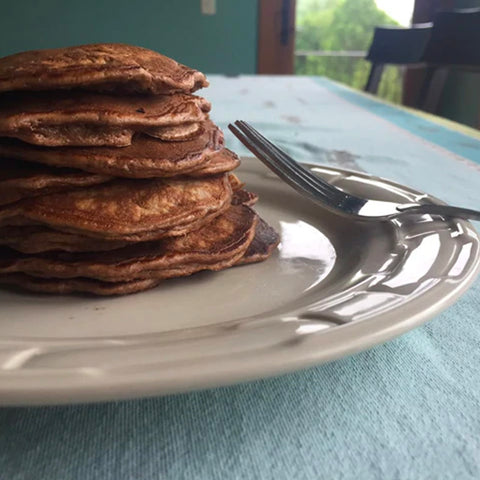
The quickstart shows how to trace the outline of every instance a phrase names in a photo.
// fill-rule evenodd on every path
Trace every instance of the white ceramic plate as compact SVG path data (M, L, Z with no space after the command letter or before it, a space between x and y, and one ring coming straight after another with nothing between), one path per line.
M281 373L332 360L367 348L396 336L424 322L454 302L471 284L479 270L479 237L469 222L457 220L444 221L427 216L393 223L357 223L332 214L308 202L269 172L256 160L246 158L238 173L249 189L260 194L257 211L281 233L282 242L277 252L265 263L234 268L218 273L201 273L186 279L171 280L151 291L118 298L59 297L0 291L0 404L44 404L92 401L164 394L227 384ZM412 190L375 177L331 168L316 168L316 172L348 191L373 198L411 202L421 194Z

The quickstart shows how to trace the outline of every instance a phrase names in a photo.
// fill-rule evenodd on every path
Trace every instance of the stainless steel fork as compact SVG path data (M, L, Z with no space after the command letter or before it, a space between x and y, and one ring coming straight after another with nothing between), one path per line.
M306 169L244 121L236 121L234 125L230 124L229 128L240 141L261 161L287 183L302 194L325 207L347 215L368 219L388 220L401 216L415 214L426 214L477 220L480 220L480 211L465 208L441 205L412 203L406 204L362 198L345 192L323 180Z

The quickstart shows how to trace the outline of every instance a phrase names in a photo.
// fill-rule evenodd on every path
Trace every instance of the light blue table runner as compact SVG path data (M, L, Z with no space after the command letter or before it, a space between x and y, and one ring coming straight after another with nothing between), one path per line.
M92 405L42 408L0 408L0 480L176 479L464 479L480 479L480 284L478 280L459 302L426 325L384 345L332 363L285 376L224 388L161 398ZM376 174L429 192L451 203L480 208L480 135L469 134L386 104L323 79L291 77L210 77L211 87L200 93L213 102L212 118L223 128L236 118L250 121L299 160L331 164ZM246 152L229 133L226 144L239 153Z

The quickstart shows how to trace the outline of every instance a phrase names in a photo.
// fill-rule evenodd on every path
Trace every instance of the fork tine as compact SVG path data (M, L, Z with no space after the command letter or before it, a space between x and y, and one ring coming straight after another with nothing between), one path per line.
M272 150L273 155L281 157L282 160L290 165L303 177L313 185L316 186L327 194L334 196L339 200L345 199L348 195L331 185L327 182L311 173L300 165L291 157L278 147L271 142L253 127L246 122L242 121L238 121L234 123L243 129L242 131L251 133L254 136L264 145L270 150Z
M320 190L316 186L308 182L301 176L289 165L283 162L264 149L264 145L258 143L258 141L254 140L235 125L229 124L229 128L242 143L259 159L287 183L297 190L306 195L317 203L325 203L331 206L337 206L338 202L328 193Z
M258 135L255 135L255 130L250 129L246 126L239 122L234 125L236 125L242 132L257 148L261 148L264 153L268 156L270 162L276 165L278 169L283 170L306 190L309 190L311 194L322 195L321 201L329 203L333 206L337 206L345 202L345 195L334 187L330 188L325 188L327 182L318 182L315 176L306 175L306 171L292 159L290 162L285 162L280 149L276 150L272 150ZM285 181L286 174L282 177Z
M277 147L247 123L242 121L236 121L235 125L229 124L229 128L244 145L281 178L301 193L315 202L329 206L338 211L364 219L388 220L409 214L419 214L438 215L480 220L480 211L458 207L432 204L399 204L395 202L361 198L344 192L306 170L291 157Z
M272 161L279 164L284 164L284 168L288 170L292 174L297 174L301 177L304 177L306 182L314 188L317 188L317 182L312 178L310 178L301 172L298 165L288 161L286 161L284 152L279 149L274 149L272 144L256 130L245 122L241 121L234 122L235 124L251 141L261 148L272 157ZM323 193L329 193L320 187Z

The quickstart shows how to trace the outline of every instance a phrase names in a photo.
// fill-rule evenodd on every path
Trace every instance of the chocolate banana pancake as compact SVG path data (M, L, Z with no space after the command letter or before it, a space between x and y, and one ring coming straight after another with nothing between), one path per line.
M198 168L187 173L187 176L196 178L209 176L221 173L229 172L237 168L240 164L240 159L235 153L226 148L223 148L209 156L206 163Z
M4 159L0 161L2 166L0 170L0 205L16 202L24 198L39 195L58 192L107 182L114 178L109 176L87 172L81 170L49 166L26 161ZM196 170L190 172L185 176L197 178L228 172L238 167L240 163L239 157L227 149L222 149L209 156L205 165ZM237 178L235 185L243 185Z
M232 198L232 205L240 205L253 206L258 200L258 195L252 192L242 189L241 190L235 191Z
M245 185L235 174L231 173L229 175L229 179L232 189L234 192L239 190L242 189Z
M186 123L184 124L153 128L145 132L146 134L164 141L185 141L193 138L198 135L202 132L202 127L201 123L197 122L198 123Z
M183 174L196 170L207 164L210 156L223 147L223 133L210 121L202 122L202 133L193 139L182 142L166 142L144 135L139 135L134 137L131 145L122 148L112 147L63 147L51 148L33 145L15 140L4 138L0 139L0 169L2 164L1 158L37 162L54 166L75 168L99 174L133 178L146 178L171 176Z
M31 144L54 147L63 146L109 146L122 147L130 145L134 134L141 133L166 140L180 141L199 135L201 128L200 122L206 121L206 115L210 108L210 103L201 97L186 94L151 96L127 96L123 97L83 92L54 92L18 93L0 95L0 136L16 138Z
M198 228L227 209L231 203L232 191L227 174L197 179L184 178L139 180L119 179L104 184L58 193L28 198L0 208L0 225L16 225L25 226L46 225L62 231L77 233L95 238L136 242L183 234Z
M23 198L57 192L74 188L85 187L106 182L112 178L105 175L91 173L73 169L49 167L49 166L28 162L3 160L0 170L0 205L4 205L10 203L15 202Z
M105 240L88 237L84 235L60 231L44 226L6 226L0 227L0 245L7 246L23 253L38 253L50 251L82 252L105 251L120 248L130 244L132 242L117 240Z
M0 275L0 283L6 285L11 285L19 287L25 290L41 293L54 294L86 293L90 294L106 296L131 294L150 289L155 287L163 281L159 279L142 279L125 282L104 282L92 279L84 278L62 279L48 279L21 274L8 274L6 275Z
M189 275L201 270L219 270L231 266L241 258L252 241L258 217L250 208L242 206L232 206L224 213L204 227L185 235L152 242L140 243L107 252L81 253L64 253L60 252L32 255L22 254L5 247L0 250L0 274L13 273L26 273L30 275L51 278L65 278L84 277L113 282L147 278L163 279Z
M240 205L253 206L258 200L258 195L254 193L244 189L245 185L235 174L229 173L229 180L232 190L234 193L232 199L232 205Z
M273 252L280 242L280 235L269 225L262 219L260 217L257 224L254 238L243 257L239 260L238 265L260 262L266 260Z
M152 94L190 93L208 85L205 75L200 72L185 66L165 56L151 50L134 46L114 43L110 44L94 44L54 49L28 51L0 58L0 92L24 90L33 91L59 89L80 89L104 92Z
M85 252L105 251L120 248L130 244L132 242L117 240L110 240L88 237L84 235L60 231L44 226L4 226L0 228L0 245L7 246L23 253L38 253L50 251ZM257 198L256 194L240 190L233 193L232 200L232 205L244 205L251 206L256 202Z
M86 278L74 278L62 279L34 277L23 273L12 273L0 275L0 283L8 285L15 285L27 290L46 293L66 294L78 292L79 293L89 293L97 295L118 295L134 293L149 289L154 287L161 283L162 279L140 279L122 282L107 282ZM272 254L279 241L279 237L273 229L260 219L256 225L254 238L243 256L238 260L237 265L252 263L264 260Z

